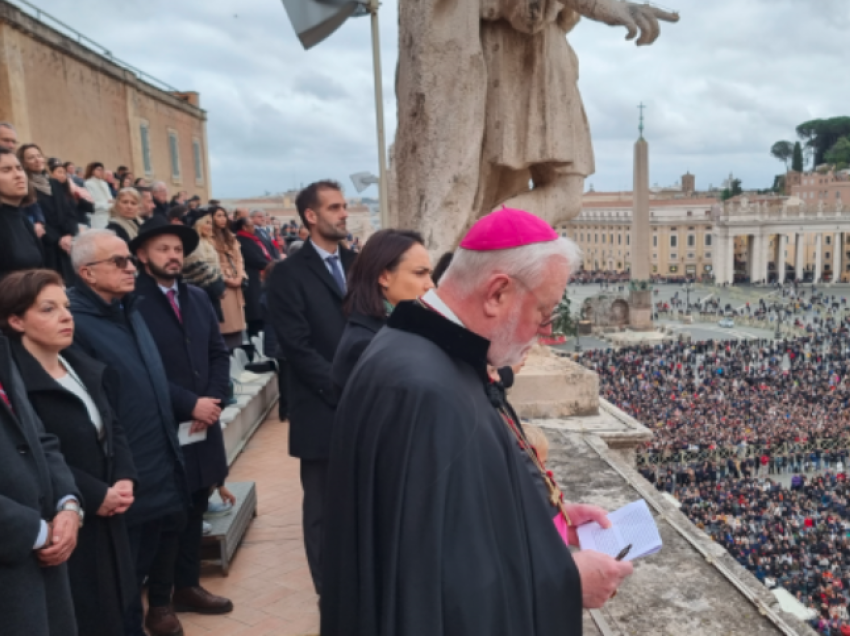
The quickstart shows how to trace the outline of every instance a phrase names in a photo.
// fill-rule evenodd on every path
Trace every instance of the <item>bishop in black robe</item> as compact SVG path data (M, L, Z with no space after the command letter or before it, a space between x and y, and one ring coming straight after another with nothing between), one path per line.
M490 342L416 302L400 304L356 365L338 406L330 460L321 603L321 632L323 636L558 636L581 635L582 600L580 578L576 565L553 523L555 511L542 493L542 480L495 407L492 392L488 392L487 355Z

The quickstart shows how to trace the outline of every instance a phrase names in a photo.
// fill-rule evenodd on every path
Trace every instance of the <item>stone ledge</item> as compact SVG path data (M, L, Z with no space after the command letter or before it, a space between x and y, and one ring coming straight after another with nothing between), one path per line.
M520 417L527 419L548 419L597 414L599 409L599 380L597 374L570 360L541 347L536 347L529 356L526 364L521 373L516 376L514 385L509 391L510 402Z
M781 610L775 597L721 547L695 526L670 502L654 489L618 452L612 451L602 437L585 426L583 431L570 430L578 422L538 422L547 428L551 445L548 463L569 499L595 504L613 510L639 498L646 499L659 527L664 546L658 554L635 561L635 575L623 585L617 597L595 615L605 624L604 632L595 622L593 617L586 612L584 634L690 636L720 636L794 634L814 636L814 632L804 623Z
M267 416L278 400L278 392L277 381L275 374L263 374L255 377L249 382L242 382L237 388L235 396L237 404L228 408L223 412L221 422L228 464L232 465L248 441Z

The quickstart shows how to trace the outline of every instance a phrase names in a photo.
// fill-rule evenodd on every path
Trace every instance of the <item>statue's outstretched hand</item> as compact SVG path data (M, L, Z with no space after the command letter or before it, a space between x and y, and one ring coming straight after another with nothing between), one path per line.
M601 22L610 26L625 26L628 31L626 39L631 41L640 34L636 42L637 46L650 45L660 36L659 20L674 23L679 21L679 15L653 7L648 4L641 4L619 0L562 0L566 6L570 6L580 14L593 20Z

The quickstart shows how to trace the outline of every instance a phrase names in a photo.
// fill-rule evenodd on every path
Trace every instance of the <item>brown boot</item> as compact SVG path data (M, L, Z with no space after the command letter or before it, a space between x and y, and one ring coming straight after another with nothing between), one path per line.
M212 594L200 586L196 586L174 591L173 598L173 603L176 611L181 612L193 612L203 614L224 614L233 611L233 603L228 599Z
M150 607L145 618L145 626L152 636L183 636L184 632L180 622L171 606L163 606L161 607Z

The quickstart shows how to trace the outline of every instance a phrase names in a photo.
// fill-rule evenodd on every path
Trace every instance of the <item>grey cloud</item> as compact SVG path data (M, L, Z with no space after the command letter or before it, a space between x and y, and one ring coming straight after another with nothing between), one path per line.
M623 40L626 31L583 20L568 37L582 64L580 85L594 140L597 171L589 180L597 190L631 188L632 145L637 136L638 102L647 103L646 135L651 145L652 183L672 184L688 169L697 175L699 186L718 185L732 170L747 186L768 187L783 165L769 156L770 144L779 139L793 139L795 125L810 118L849 114L843 72L849 60L845 42L850 23L846 0L666 0L682 17L677 25L662 24L662 35L653 47L638 48ZM369 19L352 20L323 44L306 53L301 49L279 0L149 0L145 4L96 0L36 0L38 5L103 44L121 58L177 87L199 91L209 117L210 162L215 194L221 197L246 196L329 176L345 182L351 172L377 169ZM395 128L394 76L397 53L397 6L386 0L380 13L388 141Z

